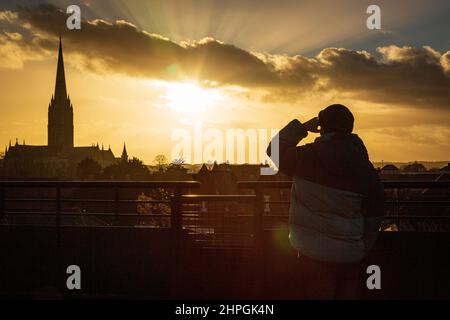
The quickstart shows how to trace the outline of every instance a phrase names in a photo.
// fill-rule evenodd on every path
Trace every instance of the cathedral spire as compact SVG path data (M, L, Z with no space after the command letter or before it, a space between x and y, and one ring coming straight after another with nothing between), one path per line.
M124 144L123 151L121 157L122 160L124 161L128 161L128 156L125 143Z
M55 152L66 151L74 147L73 130L74 132L73 123L73 107L68 97L66 85L61 36L60 38L58 58L54 96L51 101L48 110L48 146L52 148Z
M65 77L64 64L63 58L62 43L61 38L60 36L59 49L58 60L57 71L55 87L55 92L54 96L55 100L60 101L67 99L67 93Z

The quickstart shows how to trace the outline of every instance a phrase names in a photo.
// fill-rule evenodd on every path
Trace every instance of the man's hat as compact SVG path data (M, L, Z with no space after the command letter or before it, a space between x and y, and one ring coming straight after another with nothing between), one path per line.
M334 104L329 106L323 110L319 112L319 122L321 129L325 132L332 132L351 133L353 129L354 119L353 115L349 109L345 106L340 104Z

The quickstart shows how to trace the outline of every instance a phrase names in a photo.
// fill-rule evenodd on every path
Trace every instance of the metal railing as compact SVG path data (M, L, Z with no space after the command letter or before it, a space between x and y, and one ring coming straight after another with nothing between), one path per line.
M392 195L386 199L385 203L386 207L391 209L386 212L385 219L393 219L397 222L403 220L413 221L418 220L430 220L450 222L450 214L442 214L438 215L434 214L419 215L403 214L399 213L406 207L417 206L443 206L448 213L450 206L449 194L443 199L435 200L413 199L401 199L399 190L445 189L450 189L450 181L403 181L381 181L385 190L393 190ZM292 181L247 181L243 182L238 182L238 187L242 189L250 189L257 199L255 201L259 207L256 212L258 213L258 219L279 218L280 214L263 214L263 206L268 205L289 205L290 201L286 200L273 201L265 199L264 196L267 189L289 189L292 185ZM286 209L285 218L288 215Z
M181 198L182 207L181 212L181 217L182 221L177 226L184 229L184 233L194 237L201 234L207 239L198 239L196 240L204 246L218 246L216 245L231 247L253 246L259 239L260 233L262 226L258 224L258 220L253 218L256 213L255 208L255 195L183 195ZM208 207L200 208L207 203ZM183 233L183 230L179 230L179 234Z
M61 217L66 216L86 216L86 214L81 212L66 212L62 211L62 204L69 203L113 204L113 212L89 212L89 217L113 217L117 220L120 217L143 217L147 216L156 217L168 215L149 213L126 213L120 212L120 204L166 204L174 208L178 207L183 191L198 187L201 183L194 181L103 181L0 181L0 221L9 216L17 216L31 214L35 216L56 216L55 226L61 227ZM145 200L133 199L120 199L120 190L125 189L136 189L141 190L162 188L172 190L170 199ZM110 191L109 193L112 197L109 199L85 199L63 198L62 191L68 189L104 189ZM5 209L7 203L54 203L54 210L48 211L34 211L30 212L24 211L13 211ZM37 189L47 189L53 191L54 197L34 198L6 197L6 191L12 189L30 190Z
M248 211L253 211L255 197L251 195L200 195L188 194L193 189L199 187L200 183L196 181L0 181L0 224L14 225L13 218L22 217L28 218L41 217L49 224L57 227L59 233L62 226L73 226L75 223L63 223L62 219L67 217L82 218L101 218L105 226L124 226L123 220L135 218L126 226L135 228L136 219L142 220L149 219L165 219L171 224L158 227L172 230L175 237L176 243L181 243L185 234L190 234L194 238L201 238L195 232L207 223L213 224L215 219L224 212L212 210L206 214L196 210L188 210L203 202L213 203L220 202L246 204L251 206ZM134 189L140 191L160 189L169 190L168 196L163 199L122 199L120 192L127 189ZM170 209L167 213L141 212L125 212L121 205L135 206L146 205L163 205ZM87 205L93 204L103 208L109 206L109 212L101 212L90 210L83 212L63 209L66 204L80 204ZM73 190L105 190L109 199L101 198L102 195L94 198L75 198ZM255 240L261 227L258 219L255 219L251 230L246 230L246 235ZM24 207L28 204L37 205L38 210L34 207L26 209L16 210L11 210L11 204L20 204ZM25 194L37 189L43 191L45 197L39 196L21 196L26 190ZM237 236L237 233L229 230L225 232L215 230L214 239L221 235ZM240 218L236 215L227 217L229 219ZM250 220L253 216L248 214L245 218ZM66 192L70 196L64 196L64 192L69 190L73 192ZM28 226L40 223L28 222ZM47 207L47 212L41 209ZM113 221L108 224L104 221Z
M269 189L288 189L292 186L292 181L254 181L238 182L238 187L242 189L252 189L252 195L199 195L185 194L188 190L197 188L201 183L194 181L56 181L0 181L0 224L6 216L18 216L28 214L32 214L36 216L55 216L55 226L60 227L62 217L69 216L86 216L86 213L78 212L66 212L62 210L63 204L69 203L112 204L113 212L89 212L88 217L111 217L116 221L123 217L128 218L144 218L148 217L155 218L170 218L170 228L175 230L177 234L181 234L183 230L183 216L188 216L190 212L184 211L184 206L201 202L227 201L232 202L243 202L250 203L253 208L253 214L246 217L253 219L253 235L255 239L260 238L260 234L264 229L263 220L272 216L264 213L264 206L268 204L289 205L289 200L268 200L264 198L264 190ZM393 190L397 198L387 200L386 204L395 208L396 215L390 214L388 218L405 219L450 219L449 215L398 215L400 206L418 205L437 205L450 206L450 200L399 199L399 189L450 189L450 181L382 181L384 188ZM160 188L170 190L170 196L165 199L120 199L120 191L124 189L132 189L145 190ZM63 197L62 192L67 189L78 189L103 189L108 191L111 199L76 199ZM163 204L170 207L170 214L121 212L120 204L136 205L141 204ZM26 203L54 203L54 209L46 212L24 212L8 210L6 204L15 202ZM13 198L7 196L7 190L16 188L21 189L46 189L53 190L54 197L41 198L37 197ZM197 222L202 219L198 215ZM214 218L210 216L210 221Z
M17 238L28 237L33 241L43 241L37 247L40 251L36 258L36 269L57 265L53 270L64 270L67 260L84 261L88 270L93 270L94 279L101 278L100 273L109 272L110 275L117 275L113 268L106 267L100 259L96 259L93 252L99 253L111 239L119 238L125 242L118 247L110 248L107 257L114 257L118 260L122 259L122 251L132 247L143 256L148 265L155 269L161 264L160 278L167 274L171 277L169 286L173 297L179 297L178 293L187 291L185 284L192 276L192 272L199 271L194 282L205 277L203 273L209 271L213 262L223 278L233 287L244 283L250 273L256 276L255 290L260 293L265 273L261 271L264 259L270 257L270 250L266 250L269 237L273 243L274 233L268 232L265 222L272 215L265 212L266 203L288 206L289 202L284 199L270 201L264 197L266 189L289 189L293 183L289 181L271 181L239 182L238 186L243 189L252 190L252 194L226 195L202 195L188 194L201 184L195 181L160 182L70 181L0 181L0 228L5 227L5 234ZM119 223L110 228L76 228L75 231L66 229L62 219L67 216L86 216L86 213L64 212L64 204L83 202L90 204L110 204L111 212L89 212L89 216L97 216L109 218L116 222L123 218L138 217L161 217L170 221L170 226L159 228L163 230L142 230L127 228L115 228ZM22 213L10 211L10 203L38 203L38 208L48 203L53 204L53 209L46 213L28 212L30 214L55 217L55 228L44 228L34 232L34 227L20 228L2 225L2 220L8 216L20 215ZM450 181L383 181L384 188L396 190L405 189L450 189ZM170 190L168 196L162 199L123 199L121 191L131 189L146 190L159 188ZM128 213L123 211L121 205L138 205L141 204L162 204L170 208L170 214L140 213ZM396 199L388 200L386 204L393 206L438 204L449 207L448 196L441 201L427 200ZM89 198L73 198L73 193L66 190L78 188L82 190L95 189L105 190L110 199L103 199L94 194ZM212 203L218 202L250 207L238 212L231 208L211 206L205 211L200 208L203 202ZM28 197L17 197L21 192L10 192L16 189L41 191L49 189L46 199L35 195ZM145 248L164 248L157 253L168 256L167 260L154 258L146 250L140 250L143 239L147 239ZM243 269L252 271L241 277L228 275L230 270L237 271ZM39 258L50 246L55 252L55 257ZM213 236L201 234L204 226L213 226ZM424 218L438 220L450 218L433 214ZM20 249L32 253L34 249L23 243ZM91 292L98 292L101 284L92 283ZM193 244L201 250L190 250L185 246ZM214 280L218 277L205 278L206 287L210 288L208 280ZM138 260L132 251L128 256L142 262L140 255ZM140 265L126 262L123 268ZM407 216L398 216L399 219L414 219ZM4 241L4 245L14 245L12 241ZM57 283L65 284L65 279L58 279ZM80 248L70 245L75 243L81 243ZM287 212L282 218L287 223ZM228 241L238 237L239 241ZM193 288L198 289L199 285L195 284ZM14 250L5 250L8 254ZM28 233L22 230L33 230ZM276 272L277 276L283 272ZM289 196L288 192L283 196ZM289 263L287 258L284 262Z

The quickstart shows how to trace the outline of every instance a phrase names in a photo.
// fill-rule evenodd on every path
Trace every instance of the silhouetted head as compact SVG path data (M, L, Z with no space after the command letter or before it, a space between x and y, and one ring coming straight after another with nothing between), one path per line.
M333 132L346 133L351 133L353 129L354 119L353 115L349 109L345 106L340 104L334 104L329 106L323 110L319 112L319 122L321 129L323 133Z

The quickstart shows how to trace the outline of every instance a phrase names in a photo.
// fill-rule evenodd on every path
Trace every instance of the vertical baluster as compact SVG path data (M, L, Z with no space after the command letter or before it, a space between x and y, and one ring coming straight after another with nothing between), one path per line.
M4 198L4 189L3 185L0 185L0 223L2 222L5 216Z
M182 234L182 206L181 191L179 187L175 187L174 193L171 199L171 217L172 243L172 276L171 293L173 298L178 298L179 288L179 280L181 279L181 275L178 273L182 270L179 265L180 263L181 248Z
M182 227L181 198L181 191L177 186L174 191L174 193L171 199L171 226L172 230L174 233L175 241L176 241L175 245L177 246L181 243L178 243L182 240L180 239L182 231Z
M61 237L61 186L57 184L56 189L55 202L56 236L56 250L57 254L56 261L56 287L61 289L61 293L64 289L64 276L63 263Z
M58 229L59 230L61 223L61 190L60 186L57 186L56 189L55 205L56 207L55 211L56 213L56 225Z
M263 218L264 200L264 196L263 194L264 190L262 186L255 187L254 212L254 229L255 245L256 251L260 252L262 248L263 225Z
M114 210L115 216L115 223L113 224L118 225L119 223L119 188L116 186L114 190L114 200L115 208L114 206L115 212Z

